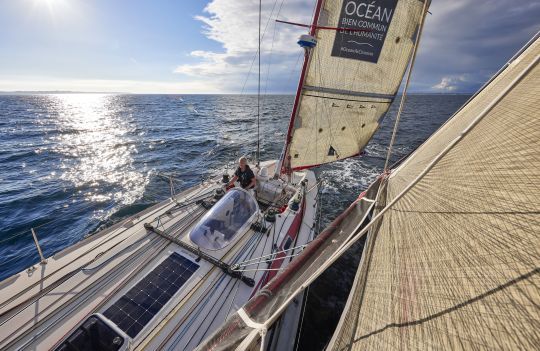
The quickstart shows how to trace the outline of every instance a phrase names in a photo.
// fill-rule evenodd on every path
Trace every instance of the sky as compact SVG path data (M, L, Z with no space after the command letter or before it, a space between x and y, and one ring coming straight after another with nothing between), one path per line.
M52 90L147 93L253 93L256 89L257 61L252 65L257 50L258 26L258 0L0 0L0 91L21 91ZM473 93L540 29L540 0L432 0L414 70L410 91L437 93ZM263 0L262 9L263 37L261 61L262 88L265 93L294 93L298 79L302 51L296 44L297 39L306 29L275 23L275 18L309 24L315 0Z

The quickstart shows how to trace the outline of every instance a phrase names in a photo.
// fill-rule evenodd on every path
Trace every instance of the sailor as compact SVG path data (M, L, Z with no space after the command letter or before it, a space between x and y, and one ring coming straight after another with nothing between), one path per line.
M256 184L256 178L253 172L247 163L246 157L241 157L239 160L239 166L235 172L234 176L228 184L228 187L232 186L236 181L239 181L242 188L247 190L248 189L253 189Z

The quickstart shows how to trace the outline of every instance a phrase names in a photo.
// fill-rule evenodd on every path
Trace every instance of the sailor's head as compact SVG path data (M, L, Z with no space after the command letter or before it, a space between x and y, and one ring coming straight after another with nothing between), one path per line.
M238 163L239 161L239 167L243 170L245 170L247 163L247 158L243 156L241 158L240 156Z

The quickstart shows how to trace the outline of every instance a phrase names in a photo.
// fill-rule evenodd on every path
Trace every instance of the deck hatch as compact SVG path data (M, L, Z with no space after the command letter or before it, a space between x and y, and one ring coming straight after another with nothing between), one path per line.
M244 233L247 228L251 225L259 212L258 204L253 196L245 190L238 188L233 188L226 193L205 215L194 227L189 235L191 241L199 247L209 250L219 250L224 248L232 242L239 234Z
M177 253L173 253L156 267L104 312L103 315L113 322L128 335L132 338L136 336L186 282L199 267L199 265Z

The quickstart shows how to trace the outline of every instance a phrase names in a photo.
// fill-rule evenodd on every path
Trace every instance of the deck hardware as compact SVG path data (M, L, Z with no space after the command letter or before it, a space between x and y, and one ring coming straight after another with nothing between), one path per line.
M223 272L232 277L240 280L250 287L252 287L255 285L255 281L251 278L244 276L241 272L233 271L233 268L228 264L205 253L200 250L200 248L189 245L179 239L168 234L158 229L153 227L149 222L144 224L145 229L155 233L178 245L182 248L194 254L215 266L221 268Z
M47 261L43 255L43 254L38 241L34 228L31 228L31 232L37 249L40 257L40 264L44 265L47 264Z
M267 233L269 228L266 228L262 222L258 222L251 224L250 228L255 231L260 233L265 234ZM274 219L275 221L275 218Z
M171 195L171 199L173 199L176 194L175 193L174 183L173 180L172 176L167 177L169 178L170 189Z

